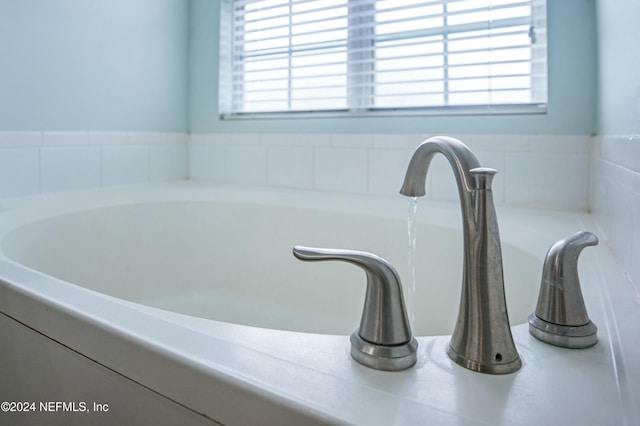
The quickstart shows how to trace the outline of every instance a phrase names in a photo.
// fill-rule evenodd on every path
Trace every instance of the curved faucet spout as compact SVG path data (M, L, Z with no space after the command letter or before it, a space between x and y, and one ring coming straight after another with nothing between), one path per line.
M433 157L438 153L443 154L448 160L454 172L458 188L463 224L464 256L463 279L460 306L448 353L455 362L471 370L493 374L503 374L519 370L521 363L511 333L504 292L503 268L499 232L491 186L496 170L482 167L473 152L461 142L453 138L439 136L427 140L418 147L411 158L400 194L414 197L424 195L427 172Z
M458 185L459 191L470 191L473 187L473 179L469 170L480 167L480 164L473 152L464 144L458 140L450 137L438 136L429 139L422 143L415 151L410 161L400 193L407 196L416 197L425 195L425 186L426 176L431 162L434 156L438 153L443 154L449 161L453 169Z

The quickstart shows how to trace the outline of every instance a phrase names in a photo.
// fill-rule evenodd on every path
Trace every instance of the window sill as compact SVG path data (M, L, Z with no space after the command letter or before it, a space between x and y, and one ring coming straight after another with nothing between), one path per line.
M219 116L223 120L245 120L280 119L338 118L373 117L412 117L478 115L507 115L530 114L547 114L547 104L527 104L525 105L509 105L475 106L420 108L386 109L346 110L302 111L276 112L230 113L224 113Z

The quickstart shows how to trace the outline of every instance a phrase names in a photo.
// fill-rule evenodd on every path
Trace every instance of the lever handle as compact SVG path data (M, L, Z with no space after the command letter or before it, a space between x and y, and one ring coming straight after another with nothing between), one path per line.
M399 370L408 368L416 362L417 342L412 336L403 297L401 281L396 271L388 261L374 254L362 251L295 246L292 251L295 257L304 261L322 261L331 260L342 261L356 265L365 271L367 279L367 288L362 316L359 329L351 336L352 349L351 354L358 362L369 367L384 370Z
M480 190L487 189L491 189L492 182L494 177L498 172L497 170L491 168L483 167L475 167L477 168L470 169L469 172L473 179L474 188Z
M539 339L559 346L576 348L591 346L597 342L597 327L590 321L581 290L577 267L579 256L585 247L598 245L598 237L587 231L582 231L559 240L551 246L546 256L543 269L540 291L535 313L530 316L530 332Z

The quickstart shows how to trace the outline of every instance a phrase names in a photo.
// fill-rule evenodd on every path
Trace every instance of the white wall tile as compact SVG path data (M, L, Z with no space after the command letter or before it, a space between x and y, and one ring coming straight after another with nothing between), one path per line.
M96 147L79 147L60 147L42 148L41 153L41 189L45 192L62 191L100 187L100 169L101 165L100 156L100 148Z
M630 146L629 168L634 171L640 173L640 136L631 136L628 138Z
M234 144L227 147L226 165L227 169L226 177L228 181L235 183L252 184L266 184L267 180L267 148L263 146L249 145L235 145L235 138Z
M603 233L600 238L605 240L618 256L622 265L629 275L637 292L640 292L640 171L636 170L636 164L640 164L640 135L602 135L594 139L590 207Z
M90 144L95 146L116 145L125 145L129 143L128 134L124 132L93 132L89 134L89 138Z
M276 134L274 138L274 144L293 146L327 147L331 145L331 135L327 134Z
M252 139L254 145L271 146L292 146L305 145L299 141L303 139L305 135L294 134L274 133L264 134L258 135Z
M189 179L198 179L214 181L224 181L226 176L226 146L220 144L210 143L191 143L189 146Z
M391 149L414 149L427 138L422 135L412 134L375 134L373 137L373 144L374 148Z
M333 146L344 148L369 148L373 146L373 135L369 134L333 134L327 136L330 136L331 144Z
M44 132L42 136L42 145L50 147L73 146L82 146L89 145L89 132Z
M134 144L147 145L151 145L168 143L166 136L166 134L158 132L133 132L127 134L128 139L128 143Z
M268 149L268 156L267 161L268 169L267 178L268 184L273 185L300 188L312 189L314 184L314 153L312 147L300 146L270 146Z
M530 137L531 151L556 152L564 152L589 153L591 136L587 135L533 135Z
M0 132L0 148L5 147L25 148L28 147L37 147L42 145L42 132Z
M614 250L624 266L629 272L632 262L632 254L634 234L633 225L634 221L640 221L639 217L635 215L636 211L636 202L635 198L629 190L623 185L617 185L615 184L610 186L612 204L610 207L610 225L608 237L611 248Z
M192 135L190 145L190 170L192 178L204 178L239 183L253 183L302 188L383 194L397 192L397 182L402 182L412 151L430 135L375 134L276 134ZM452 135L470 146L483 166L495 168L499 172L493 183L494 200L498 204L531 205L573 209L586 208L589 170L588 152L589 143L586 135L461 135ZM458 195L456 181L448 161L442 156L436 155L428 174L426 184L427 194L437 199L457 201ZM540 185L531 179L538 171L537 167L544 169L551 168L551 173L545 172ZM216 149L200 145L212 143L219 145ZM554 182L549 191L549 181L560 178L560 183ZM514 182L510 182L509 172L513 175ZM223 154L226 160L219 160Z
M189 144L193 144L197 145L204 144L212 146L214 145L219 146L224 146L228 145L232 143L231 135L225 134L191 134L188 138Z
M0 197L12 197L35 194L39 192L39 152L38 148L4 148L0 150Z
M609 181L610 178L607 169L613 166L599 157L595 157L592 162L592 166L590 194L590 209L597 219L600 226L607 236L610 235L611 226L612 208L613 204L612 193L614 192L608 189L612 186Z
M149 145L149 181L154 182L163 182L187 179L188 175L188 148L186 144L179 144L171 144Z
M102 146L101 158L102 162L102 185L104 186L140 183L148 181L149 175L149 150L148 146L142 145L136 145L130 146L126 145Z
M184 133L164 133L162 139L161 139L163 143L173 145L181 145L185 144L186 145L188 141L188 134Z
M603 138L601 146L601 155L603 159L635 171L640 171L640 149L638 146L640 143L640 136L633 136L621 135L619 136L612 136Z
M0 182L0 196L17 196L43 192L80 189L120 184L186 179L188 171L188 134L182 133L139 132L134 133L118 132L0 132L0 166L4 166L0 173L6 173L12 177L12 182L4 185Z
M629 268L631 277L637 288L640 289L640 187L633 197L634 201L633 210L631 216L631 222L629 225L630 230L633 235L632 241L631 260L631 264Z
M315 186L317 189L333 191L346 192L366 193L368 189L368 155L367 150L363 149L349 148L317 148L315 154Z
M589 158L588 154L528 153L506 153L505 186L505 200L507 204L573 209L586 209L587 205L589 182Z
M230 135L231 137L231 141L234 146L244 145L248 145L252 146L260 144L261 136L260 134L246 133L248 134L242 133L234 133Z
M529 135L474 135L472 138L472 149L480 151L491 151L514 152L524 152L530 150L530 146Z
M389 195L398 194L403 182L406 171L412 152L407 149L375 149L370 151L369 162L369 191L374 194Z
M410 156L416 146L431 135L376 134L194 134L146 132L0 132L0 147L27 146L43 150L43 167L33 179L42 181L42 191L58 188L73 188L74 184L53 173L54 159L62 157L64 152L47 151L54 148L98 147L102 178L98 184L107 185L147 180L158 181L192 178L234 182L356 192L395 193L404 176ZM584 135L452 135L470 146L484 166L496 168L499 172L494 181L494 197L497 203L542 205L547 207L578 208L586 207L583 194L588 180L588 161L589 137ZM632 170L640 167L640 137L607 138L594 147L593 153L601 152L606 161L621 162ZM427 193L436 198L457 201L457 189L450 166L444 157L436 156L427 180ZM593 184L602 188L592 190L592 198L603 197L607 191L601 183ZM75 156L67 152L73 167L79 168ZM143 159L145 149L148 153L146 171ZM53 175L58 176L48 184L48 178ZM536 184L533 176L537 176L542 180Z

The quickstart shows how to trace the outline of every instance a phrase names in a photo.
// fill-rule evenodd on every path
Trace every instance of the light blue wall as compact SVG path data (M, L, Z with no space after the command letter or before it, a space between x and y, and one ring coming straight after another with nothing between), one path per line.
M600 83L599 88L599 133L606 135L625 135L640 134L640 2L636 0L598 0L599 62Z
M184 131L201 132L301 132L460 133L592 133L596 131L596 61L595 0L548 0L549 42L549 112L545 115L304 119L237 121L221 121L217 105L220 0L0 0L0 130Z
M549 106L547 115L473 116L383 118L286 119L242 121L220 121L217 101L218 89L218 53L220 2L216 0L192 0L191 18L192 22L190 106L190 128L192 132L348 132L412 133L517 133L589 134L596 132L596 98L597 92L595 10L594 0L548 0L549 66Z
M0 131L84 130L101 131L188 131L188 50L189 0L0 0Z

